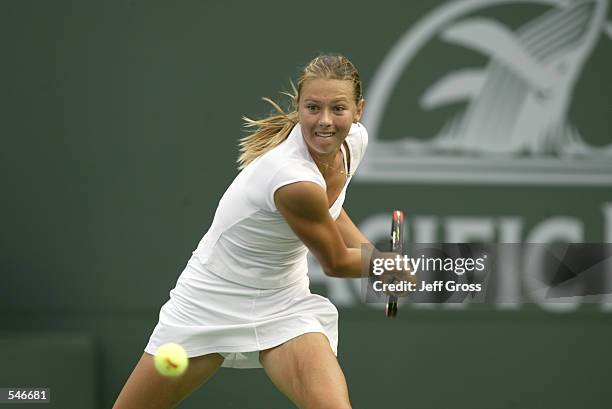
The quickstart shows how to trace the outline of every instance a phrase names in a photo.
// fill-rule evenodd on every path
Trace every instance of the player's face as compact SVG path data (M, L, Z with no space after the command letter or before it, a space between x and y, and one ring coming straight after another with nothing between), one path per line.
M353 122L359 121L364 103L363 99L356 105L352 81L331 79L312 79L304 82L301 88L298 103L298 116L304 139L311 153L318 156L335 155L348 134Z

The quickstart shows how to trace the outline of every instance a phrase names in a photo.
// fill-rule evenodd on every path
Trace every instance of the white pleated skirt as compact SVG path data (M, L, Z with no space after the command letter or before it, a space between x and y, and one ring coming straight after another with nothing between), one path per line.
M249 287L227 280L204 269L192 260L181 274L174 289L170 293L170 298L161 308L158 321L144 351L153 355L163 343L174 342L183 346L189 358L217 352L225 357L222 367L243 368L260 368L259 351L274 347L305 333L316 332L323 333L328 339L333 352L337 355L338 332L338 310L328 299L310 292L308 276L304 275L303 279L287 287L275 289L260 289Z

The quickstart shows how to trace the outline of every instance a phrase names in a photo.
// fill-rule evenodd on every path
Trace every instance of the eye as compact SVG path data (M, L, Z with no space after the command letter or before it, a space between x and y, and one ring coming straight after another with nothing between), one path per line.
M318 110L318 106L317 106L313 104L310 104L306 105L306 107L309 112L316 112Z
M346 110L346 107L344 106L336 106L335 108L334 106L334 111L337 112L342 112Z

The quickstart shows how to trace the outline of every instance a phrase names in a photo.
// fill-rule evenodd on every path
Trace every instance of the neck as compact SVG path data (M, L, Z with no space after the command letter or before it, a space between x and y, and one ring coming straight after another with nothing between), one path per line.
M310 153L321 174L325 176L337 173L344 173L344 168L338 168L337 161L338 163L338 155L341 149L337 149L335 152L328 154L316 154Z

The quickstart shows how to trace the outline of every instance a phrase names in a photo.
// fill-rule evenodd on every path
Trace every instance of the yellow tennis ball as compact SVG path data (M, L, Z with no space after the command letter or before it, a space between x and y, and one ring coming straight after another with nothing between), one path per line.
M154 359L154 363L157 370L161 375L171 377L177 377L183 374L186 370L188 366L188 358L186 353L182 346L176 343L167 343L160 346L157 350Z

